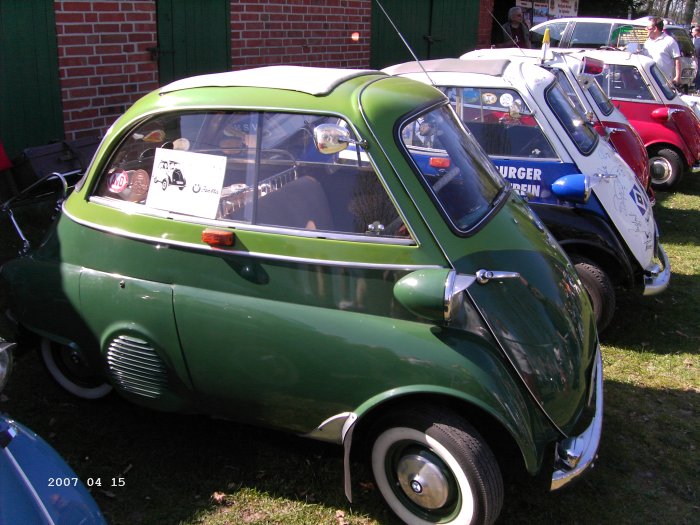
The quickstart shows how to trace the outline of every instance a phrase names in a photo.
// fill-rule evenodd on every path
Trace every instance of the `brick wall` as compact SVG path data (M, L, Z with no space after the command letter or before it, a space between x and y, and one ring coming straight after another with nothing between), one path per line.
M117 1L104 1L74 0L55 2L55 10L60 78L66 140L71 140L83 136L102 135L120 114L141 96L157 87L157 64L153 62L146 48L156 45L155 0Z
M492 38L492 29L493 19L490 13L493 13L494 5L494 0L481 0L480 7L477 41L476 47L480 49L490 47Z
M148 48L157 45L156 0L123 0L107 1L85 0L56 0L55 5L61 89L66 140L72 140L84 136L102 135L123 111L144 94L158 87L157 63L152 60ZM330 67L367 68L370 57L371 0L231 0L231 48L232 70L281 63ZM485 0L481 6L479 24L478 47L487 47L490 43L491 21L487 10L492 10L494 0ZM350 38L355 31L360 35L356 42Z
M232 34L231 53L233 69L237 69L281 63L330 67L368 68L369 63L370 45L371 0L244 0L231 2L231 30ZM359 40L353 41L350 36L354 32L359 33Z

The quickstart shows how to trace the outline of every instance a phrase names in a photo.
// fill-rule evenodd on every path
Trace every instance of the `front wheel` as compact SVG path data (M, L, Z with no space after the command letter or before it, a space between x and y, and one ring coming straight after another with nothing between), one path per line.
M680 155L674 150L667 148L661 148L656 151L649 153L649 158L652 187L656 190L665 191L673 189L681 180L684 169L684 163Z
M615 291L611 280L604 270L590 260L582 258L572 257L572 261L592 304L598 332L602 332L610 323L614 315L616 303Z
M57 383L71 394L84 399L99 399L109 394L113 387L103 381L88 365L78 350L67 345L62 345L42 338L41 347L41 355L46 368Z
M391 417L373 442L371 462L376 483L384 499L397 516L409 525L430 525L436 523L458 525L493 523L500 512L503 499L503 481L495 457L483 439L473 427L461 418L449 411L430 407L423 407Z

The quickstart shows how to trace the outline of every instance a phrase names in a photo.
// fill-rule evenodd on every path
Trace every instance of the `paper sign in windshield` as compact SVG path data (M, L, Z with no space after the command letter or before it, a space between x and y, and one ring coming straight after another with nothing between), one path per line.
M226 157L185 151L157 148L155 156L154 165L146 205L158 209L206 218L215 218L217 212L226 166Z

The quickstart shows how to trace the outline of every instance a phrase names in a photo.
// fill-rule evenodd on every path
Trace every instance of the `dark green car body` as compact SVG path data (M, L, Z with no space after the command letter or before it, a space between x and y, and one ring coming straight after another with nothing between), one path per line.
M348 452L367 427L403 406L429 402L471 415L474 426L486 422L511 437L530 475L557 468L563 485L591 465L600 434L602 369L590 302L566 256L524 202L507 188L479 148L466 135L458 137L488 199L475 220L461 222L420 170L420 155L406 145L406 124L431 111L450 116L446 98L432 87L371 71L344 72L325 70L334 80L321 91L273 85L265 88L256 77L231 73L173 84L141 99L109 130L84 178L63 205L63 211L41 246L1 268L13 317L23 329L73 350L95 375L130 400L156 409L207 413L343 444ZM402 226L392 234L377 234L371 223L366 231L318 226L322 221L315 204L294 207L316 214L301 227L261 222L264 200L283 193L255 179L255 196L244 202L253 210L250 220L224 219L223 211L206 217L180 212L208 187L195 183L207 155L226 157L226 170L269 164L283 167L307 183L302 195L317 191L304 174L312 173L327 192L341 191L342 181L322 182L331 169L309 153L310 131L294 137L306 157L292 159L263 147L300 115L306 123L318 117L349 130L355 146L335 154L333 163L362 165ZM154 179L158 159L193 160L183 186L151 185L147 199L183 199L176 211L150 205L146 198L122 199L141 170ZM200 139L202 127L234 114L259 124L230 126L214 151L181 139L173 149L166 126L148 134L152 122L178 123L178 134L195 121ZM587 426L594 439L579 465L561 464L561 445L581 434ZM249 154L239 164L240 144L230 145L242 131L258 135L248 141ZM330 194L328 209L337 226L339 213L355 206L335 202ZM265 114L273 112L274 131L261 130ZM207 232L227 242L204 242ZM138 140L139 156L128 153ZM159 149L153 158L150 143Z

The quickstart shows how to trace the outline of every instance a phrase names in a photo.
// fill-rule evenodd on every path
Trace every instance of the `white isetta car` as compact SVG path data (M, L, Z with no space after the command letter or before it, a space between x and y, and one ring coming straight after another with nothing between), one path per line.
M554 75L540 66L518 59L483 59L471 60L447 59L399 64L384 70L390 74L409 77L437 86L444 91L467 128L471 131L507 181L524 196L567 253L574 264L593 304L599 329L605 328L614 315L617 289L627 289L642 295L655 295L666 289L670 280L669 260L658 241L658 232L649 198L630 167L577 110Z
M641 137L626 117L614 104L593 76L602 73L605 64L601 61L568 50L550 49L544 53L540 50L515 48L499 48L475 50L464 54L459 58L465 59L484 58L503 58L518 59L539 65L554 74L577 108L588 120L603 138L609 142L632 169L646 191L653 205L655 200L651 182L649 157Z

